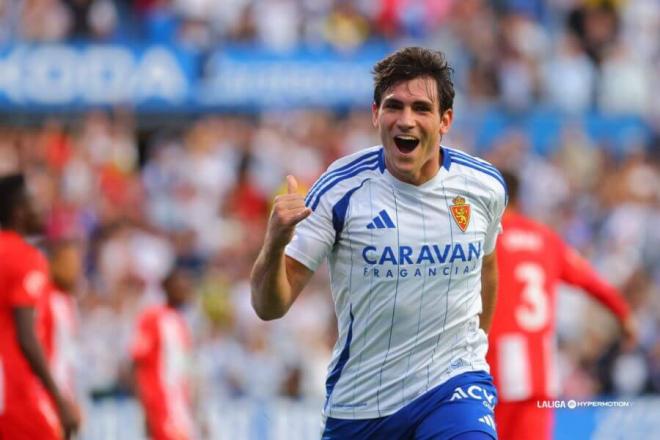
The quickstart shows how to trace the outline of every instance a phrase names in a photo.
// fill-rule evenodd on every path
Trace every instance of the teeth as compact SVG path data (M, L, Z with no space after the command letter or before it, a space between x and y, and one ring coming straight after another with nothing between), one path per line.
M396 137L400 139L407 140L417 140L417 138L413 136L407 135L397 135Z

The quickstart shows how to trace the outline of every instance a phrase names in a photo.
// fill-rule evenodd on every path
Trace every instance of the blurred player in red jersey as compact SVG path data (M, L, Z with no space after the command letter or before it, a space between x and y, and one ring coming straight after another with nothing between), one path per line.
M562 282L579 287L603 305L617 317L628 345L635 344L637 336L637 325L628 307L615 288L600 278L589 263L563 242L559 236L547 227L521 215L518 210L518 179L510 173L503 173L509 192L509 202L502 221L503 231L496 248L499 262L499 293L492 327L489 333L489 349L487 357L499 396L495 412L498 435L501 440L551 439L553 430L553 410L538 407L537 401L555 399L558 392L554 367L555 307L556 284Z
M189 278L182 269L174 268L162 283L166 298L166 304L152 307L145 310L138 319L137 331L132 348L138 395L145 412L149 438L156 440L184 440L192 438L194 430L190 396L189 366L190 362L191 340L190 331L179 309L188 301L192 290Z
M79 246L75 241L63 240L52 244L49 248L49 260L51 280L48 305L43 316L43 325L45 341L44 346L51 369L53 377L63 394L73 403L75 402L75 388L74 379L77 325L76 314L76 307L73 295L82 275L82 259Z
M22 175L13 175L0 178L0 428L0 439L20 440L68 438L77 429L79 422L76 410L61 392L52 377L43 348L43 330L39 324L38 315L44 312L48 298L48 268L46 260L37 249L25 241L24 236L41 233L42 222L28 195L25 180Z

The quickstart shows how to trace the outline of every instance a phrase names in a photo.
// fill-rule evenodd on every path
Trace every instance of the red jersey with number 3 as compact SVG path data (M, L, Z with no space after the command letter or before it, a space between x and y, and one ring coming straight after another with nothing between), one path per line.
M621 319L627 316L629 309L614 287L602 280L588 262L563 242L560 237L546 226L513 212L506 212L502 220L503 232L497 243L498 270L499 275L497 304L489 337L489 348L487 359L498 390L500 403L535 399L550 399L556 397L558 390L557 377L554 366L555 300L557 283L562 282L579 287L601 303Z
M15 308L26 307L35 309L35 331L40 343L44 344L44 330L40 317L43 313L48 301L48 268L46 259L37 249L29 244L18 234L8 231L0 231L0 438L60 438L60 427L58 417L52 402L45 389L30 367L22 352L18 343L13 314Z

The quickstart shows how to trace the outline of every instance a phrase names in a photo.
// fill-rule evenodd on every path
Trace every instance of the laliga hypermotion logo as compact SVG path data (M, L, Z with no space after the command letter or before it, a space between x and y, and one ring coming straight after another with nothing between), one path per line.
M465 203L465 198L458 196L453 199L453 204L450 208L451 214L459 228L464 232L466 231L469 224L471 211L470 205Z

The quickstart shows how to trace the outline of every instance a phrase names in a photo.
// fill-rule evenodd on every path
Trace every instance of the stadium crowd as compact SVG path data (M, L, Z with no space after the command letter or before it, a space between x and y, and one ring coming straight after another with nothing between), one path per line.
M52 42L83 38L99 42L134 40L176 42L203 50L229 43L253 43L282 51L303 43L350 50L378 39L400 44L412 42L445 50L456 71L458 122L445 144L482 155L498 167L521 172L525 212L550 225L592 261L602 274L623 291L640 323L641 343L634 351L623 351L616 342L616 324L596 305L566 291L559 301L558 322L561 378L565 397L586 398L604 394L631 396L660 392L660 99L654 91L660 83L660 4L652 0L622 1L457 1L390 0L353 2L338 0L234 0L230 1L168 0L0 0L0 41ZM77 238L85 250L86 278L79 290L79 338L80 390L96 400L130 393L129 346L140 309L159 300L160 280L175 262L193 271L196 281L196 301L186 312L193 328L195 353L194 372L201 399L222 396L322 398L325 372L335 335L334 311L322 270L285 320L269 323L259 322L249 303L248 273L260 246L272 196L282 189L285 174L293 174L308 187L338 156L378 143L367 109L346 112L294 110L276 113L206 115L153 128L127 109L91 111L78 118L48 118L39 127L6 118L0 129L0 174L26 169L35 195L48 214L47 238ZM489 108L513 121L520 115L549 106L566 117L545 131L556 143L540 148L528 128L514 124L485 140L469 135L480 130L470 118L461 119L461 110ZM615 141L608 136L609 125L599 137L578 121L594 110L615 120L633 115L644 128L627 131Z

